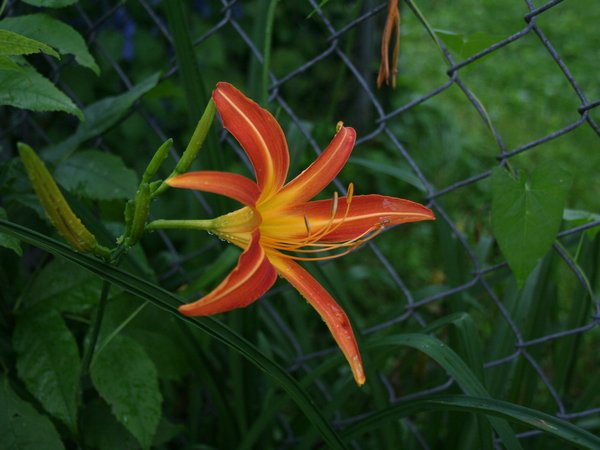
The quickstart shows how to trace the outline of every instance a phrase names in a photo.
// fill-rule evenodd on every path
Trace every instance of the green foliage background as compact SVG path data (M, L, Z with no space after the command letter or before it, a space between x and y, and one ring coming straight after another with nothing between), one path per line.
M599 134L578 113L581 101L534 31L458 70L458 75L484 109L483 119L456 82L427 101L383 120L364 89L369 89L386 115L448 82L448 62L438 46L442 44L457 63L526 28L527 2L426 0L401 2L401 45L397 89L375 89L385 5L369 1L324 1L319 12L311 2L241 1L225 9L220 1L95 2L4 1L0 25L0 227L0 448L67 448L122 449L149 448L333 448L493 448L496 437L508 448L599 448L600 415L599 330ZM236 263L238 251L206 234L185 232L149 233L123 259L119 268L69 249L48 223L17 155L16 142L27 142L45 160L76 214L105 246L113 247L124 226L123 211L156 148L171 136L175 155L183 151L217 81L230 81L273 112L286 132L292 159L291 176L299 173L332 138L337 120L357 129L360 142L338 180L323 196L353 181L358 193L380 193L432 204L439 220L395 228L375 239L376 248L364 248L332 263L305 265L347 311L358 335L367 373L368 383L359 390L325 326L299 295L282 281L255 306L209 319L182 319L175 307L215 287ZM534 18L561 57L590 103L599 98L600 9L594 0L558 3ZM208 194L199 199L188 192L168 192L151 205L153 218L205 218L232 210L234 203ZM193 168L251 173L231 140L224 139L217 120ZM233 25L232 19L266 58L270 72L279 80L274 100L265 68ZM499 156L571 125L574 130L506 159ZM332 40L322 15L338 30L374 7L380 10ZM582 225L590 227L557 240L556 233ZM169 158L157 176L166 177L175 165ZM445 191L452 184L478 175L474 182ZM95 325L99 340L90 352ZM588 116L600 122L597 107ZM498 131L504 150L488 125Z

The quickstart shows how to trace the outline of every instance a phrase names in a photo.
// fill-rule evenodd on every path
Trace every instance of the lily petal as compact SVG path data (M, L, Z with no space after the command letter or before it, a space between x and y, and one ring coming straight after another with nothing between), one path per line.
M271 209L288 204L295 204L308 201L314 197L324 189L335 177L340 171L346 163L352 151L356 138L356 133L354 129L349 127L342 127L336 134L330 143L311 165L283 187L277 195L264 205L264 209Z
M299 291L302 296L315 308L327 325L334 338L350 365L356 383L360 386L366 382L361 358L351 325L347 316L343 310L323 287L304 269L300 265L289 259L281 257L274 253L269 252L268 258L282 276Z
M305 203L280 212L278 216L270 218L261 225L263 233L280 241L284 241L307 236L307 222L313 234L318 233L328 227L331 231L324 234L319 238L319 242L343 242L357 238L371 231L398 224L427 220L435 220L435 215L430 209L418 203L403 199L373 194L353 196L349 208L347 208L347 197L338 198L337 206L333 220L333 200L322 200Z
M255 301L271 288L277 277L275 269L266 257L265 253L260 244L260 232L255 231L248 247L240 256L237 266L214 290L204 297L193 303L180 306L179 311L183 314L189 316L205 316L219 313L247 306Z
M223 121L224 126L237 140L248 156L254 168L258 185L262 192L262 199L267 198L279 190L285 182L289 165L289 154L286 140L281 127L271 114L243 94L229 83L219 82L213 93L213 99Z
M200 171L196 172L190 172L170 178L165 182L172 187L190 189L219 194L223 195L238 201L243 204L249 206L254 206L260 195L259 188L255 182L241 175L229 172L209 171Z

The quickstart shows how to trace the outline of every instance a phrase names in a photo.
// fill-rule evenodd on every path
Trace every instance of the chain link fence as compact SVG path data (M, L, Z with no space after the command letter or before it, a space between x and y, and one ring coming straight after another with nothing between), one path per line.
M485 361L486 369L522 361L534 371L555 403L553 410L547 412L567 420L600 415L600 406L583 410L570 408L553 383L551 374L542 358L544 345L576 336L583 337L597 332L600 321L600 300L588 287L587 275L561 243L571 242L583 233L600 225L598 220L560 232L552 249L584 290L593 296L590 311L583 324L571 329L562 329L536 337L525 337L495 287L498 277L509 272L507 264L486 265L474 247L475 238L459 224L453 209L444 205L446 197L469 195L469 189L487 179L495 165L502 165L528 152L539 152L554 141L584 127L600 139L600 127L593 113L600 104L600 99L589 98L539 21L546 15L551 16L559 6L578 9L577 3L554 0L540 5L528 0L520 2L521 29L507 37L496 41L459 61L442 39L438 39L439 56L447 67L440 85L431 86L430 91L415 93L400 105L385 100L392 95L391 89L375 90L373 65L378 63L377 45L386 11L387 2L364 1L354 17L331 16L329 6L335 1L325 2L310 1L311 23L325 38L322 45L292 70L279 74L270 73L269 98L297 127L317 155L321 150L297 109L287 101L285 90L296 79L305 77L327 65L342 66L353 80L354 95L363 117L356 150L382 140L388 141L403 164L408 164L424 188L426 203L435 210L438 220L445 223L464 254L471 276L465 281L429 295L415 295L415 290L374 241L363 252L372 252L381 268L393 283L404 307L402 312L356 332L365 335L374 335L412 320L424 328L428 324L422 312L435 305L443 305L459 294L477 292L477 301L487 308L493 308L498 321L505 321L511 332L512 351L499 359ZM570 122L557 128L547 128L545 134L530 141L507 144L507 132L498 130L490 119L486 104L475 95L468 80L477 75L478 68L486 58L498 55L525 40L544 49L553 64L552 70L565 80L576 105L571 111ZM420 107L432 103L449 90L458 90L486 129L490 130L496 145L493 155L496 159L487 169L439 186L433 174L424 170L417 153L421 150L404 144L394 125ZM220 34L228 39L242 40L247 50L245 57L263 65L264 55L240 20L247 13L244 1L194 2L196 15L210 10L211 26L199 34L193 29L194 44L201 54L203 45L214 36ZM84 2L76 5L78 26L98 58L104 59L121 82L124 92L133 86L126 69L96 36L104 28L113 27L134 4L103 1L100 14L90 15ZM296 352L289 367L290 372L309 371L312 364L336 348L307 353L270 302L262 300L259 305L282 331ZM158 1L139 0L135 6L138 15L145 14L144 22L152 24L152 32L172 46L173 40ZM5 132L51 143L51 139L32 114L20 111ZM398 393L392 381L382 374L381 378L388 388L389 403L393 404L447 390L454 384L451 378L436 386L416 392ZM180 255L167 234L160 232L160 238L175 263L169 271L162 274L163 280L176 273L186 277L184 266L187 259L198 257L206 248L191 255ZM351 33L359 33L374 57L367 67L356 63L359 59L346 45L345 38ZM161 122L140 104L136 108L152 131L162 142L169 137ZM401 3L402 18L425 31L428 24L417 19L422 15L413 2ZM70 61L58 63L47 59L53 66L53 80L81 106L69 85L61 79L61 71ZM161 66L164 79L175 77L179 71L173 56ZM342 428L363 416L345 417L338 415L335 424ZM130 19L128 27L122 29L128 40L135 31L135 20ZM406 422L423 448L429 448L419 435L418 427ZM593 353L598 350L585 346L595 340L589 339L582 344L581 351ZM328 388L321 380L316 385L327 399ZM286 285L268 292L267 297L279 295ZM528 432L518 435L524 439L537 432ZM338 190L345 192L343 185L336 180ZM509 91L520 86L497 87ZM519 9L513 5L506 14ZM289 442L294 443L294 435L289 435ZM202 204L210 215L210 206ZM221 139L232 139L223 133ZM461 116L448 119L460 121ZM96 143L102 148L102 138Z

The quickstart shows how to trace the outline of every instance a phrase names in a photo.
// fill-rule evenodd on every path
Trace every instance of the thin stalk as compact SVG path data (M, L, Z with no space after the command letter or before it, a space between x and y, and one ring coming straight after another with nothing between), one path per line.
M271 52L273 28L275 13L278 0L270 0L267 12L263 52L263 58L261 92L261 103L264 107L268 101L269 71Z
M108 280L103 280L102 289L97 313L95 319L92 324L91 337L90 342L86 350L83 358L80 378L82 385L83 380L87 375L89 371L90 365L98 339L99 334L105 310L110 289L112 285Z
M176 219L172 220L160 219L149 223L146 226L146 230L173 229L186 229L201 230L206 231L214 229L214 220L178 220Z

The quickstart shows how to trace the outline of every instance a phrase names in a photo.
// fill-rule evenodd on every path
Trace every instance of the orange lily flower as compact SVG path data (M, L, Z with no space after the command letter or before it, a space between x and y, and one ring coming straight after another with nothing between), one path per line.
M435 219L432 211L424 206L407 200L379 195L352 196L353 189L351 184L347 196L327 200L309 201L329 184L345 164L352 150L356 135L353 129L339 124L337 132L330 144L310 166L286 185L289 163L289 152L284 134L273 116L228 83L220 82L213 93L213 99L225 127L238 141L250 159L256 175L256 182L239 174L210 171L190 172L167 180L170 186L220 194L238 201L245 206L238 210L211 220L197 220L181 221L185 227L206 230L244 249L236 268L208 295L192 303L179 307L182 314L193 316L210 315L249 305L269 290L275 282L278 274L291 283L322 317L350 365L357 385L363 385L365 378L360 353L347 315L324 288L294 260L317 260L340 256L362 244L386 227L401 223ZM336 250L337 254L325 256L321 253Z

